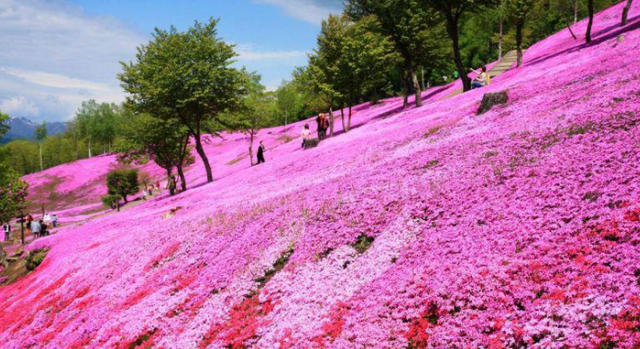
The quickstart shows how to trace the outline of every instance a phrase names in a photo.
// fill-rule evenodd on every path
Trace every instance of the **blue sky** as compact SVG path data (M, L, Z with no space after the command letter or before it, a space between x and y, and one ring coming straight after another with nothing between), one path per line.
M120 102L125 96L120 87L116 75L120 70L119 62L131 60L134 56L136 47L147 42L154 27L167 28L172 25L185 30L197 20L205 21L212 17L220 19L219 34L225 40L236 45L236 50L239 54L238 65L260 73L266 86L272 90L291 74L293 67L306 64L306 54L313 49L321 20L332 12L340 12L342 0L0 0L0 101L0 110L14 117L24 116L37 121L65 121L71 118L82 101L93 98L99 101Z

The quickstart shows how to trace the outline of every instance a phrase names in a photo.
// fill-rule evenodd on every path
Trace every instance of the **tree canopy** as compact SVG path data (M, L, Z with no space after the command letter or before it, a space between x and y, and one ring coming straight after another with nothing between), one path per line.
M212 171L202 143L203 124L210 122L225 124L219 116L238 110L245 92L241 72L231 66L236 56L233 45L228 44L218 37L217 29L218 21L212 19L206 23L197 22L185 32L180 32L174 26L167 30L156 29L151 42L138 48L135 62L123 63L123 72L118 76L125 91L129 94L127 102L137 113L145 113L164 120L175 119L185 126L195 141L195 147L205 166L208 182L214 181Z

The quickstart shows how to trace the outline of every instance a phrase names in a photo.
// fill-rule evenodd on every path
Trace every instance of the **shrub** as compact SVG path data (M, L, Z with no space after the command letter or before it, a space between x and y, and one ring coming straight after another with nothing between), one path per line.
M49 250L45 249L39 249L33 251L28 254L26 262L26 268L28 271L32 271L36 269L44 260Z
M121 198L119 195L106 195L101 197L101 199L104 205L114 210L119 207L119 203Z
M375 240L375 238L361 234L357 239L355 243L350 245L360 254L364 254L372 245Z
M508 95L505 91L497 93L488 93L484 95L479 109L477 112L477 115L481 115L491 110L494 106L507 104L508 100Z

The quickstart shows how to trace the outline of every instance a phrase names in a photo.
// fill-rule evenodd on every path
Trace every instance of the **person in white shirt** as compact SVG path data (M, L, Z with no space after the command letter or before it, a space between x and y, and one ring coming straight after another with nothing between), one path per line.
M311 133L310 128L308 124L305 124L305 125L302 131L302 136L303 140L302 144L302 148L304 148L307 146L307 142L311 139Z
M45 224L49 225L51 221L51 217L49 213L45 213L43 217L43 219L42 219Z
M55 229L57 227L58 223L58 218L57 214L53 214L52 217L52 225Z

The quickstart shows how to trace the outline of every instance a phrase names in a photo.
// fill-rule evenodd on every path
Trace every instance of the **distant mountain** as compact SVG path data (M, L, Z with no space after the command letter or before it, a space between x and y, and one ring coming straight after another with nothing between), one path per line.
M23 117L18 118L10 118L8 122L10 129L4 138L0 139L0 143L7 143L12 140L18 139L35 140L35 130L40 124ZM66 123L60 122L47 122L46 125L49 136L64 132L67 128Z

